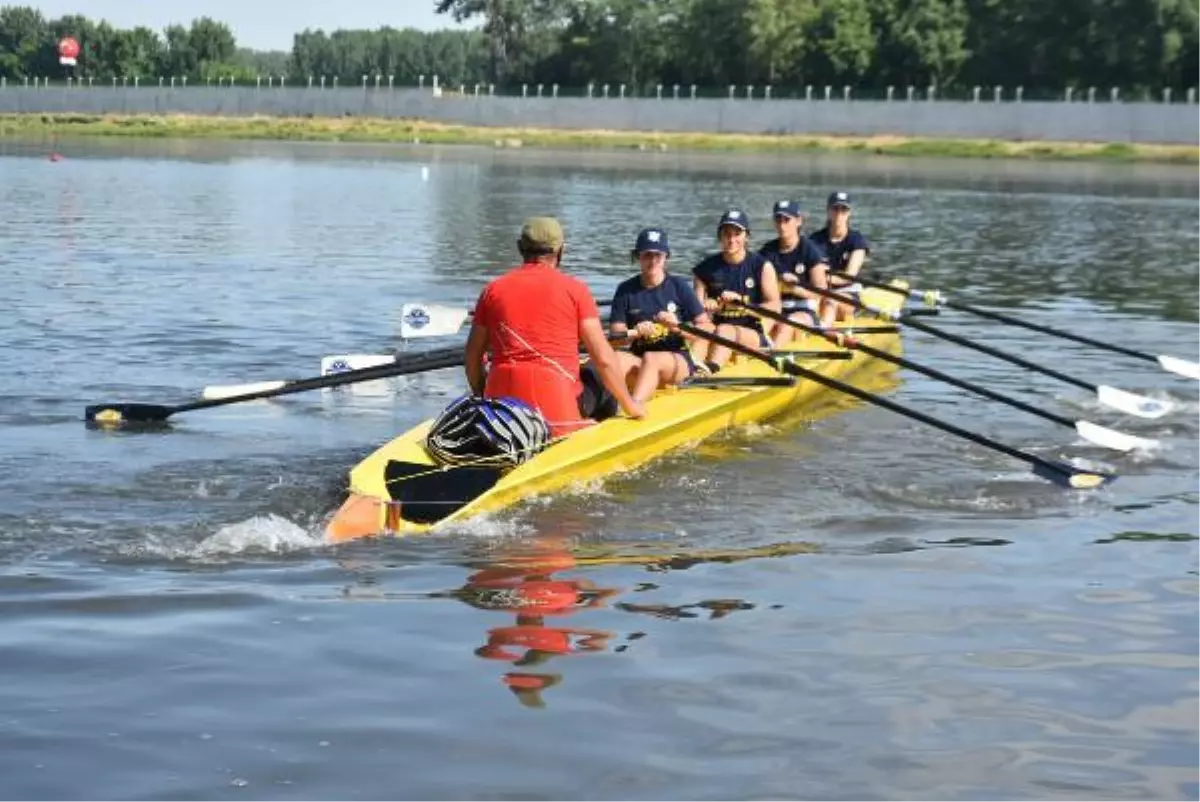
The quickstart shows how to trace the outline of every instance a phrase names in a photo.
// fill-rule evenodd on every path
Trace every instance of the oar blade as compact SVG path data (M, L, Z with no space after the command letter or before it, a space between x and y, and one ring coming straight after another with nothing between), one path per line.
M1178 375L1200 381L1200 363L1195 362L1165 355L1159 355L1157 359L1159 363L1165 370Z
M429 304L407 303L402 306L401 315L400 336L405 339L413 339L426 337L447 336L458 333L471 313L468 309Z
M1145 451L1157 448L1161 444L1157 440L1133 436L1086 421L1076 421L1075 427L1078 434L1091 443L1120 452L1129 452L1135 450L1141 450Z
M90 405L85 408L85 421L103 426L118 426L130 423L150 423L164 421L176 410L172 407L160 405L141 403L115 403L107 404Z
M1115 476L1105 472L1083 470L1066 463L1047 460L1041 460L1032 464L1034 474L1060 487L1072 489L1088 490L1097 489L1113 481Z
M270 391L284 387L292 380L278 380L274 381L266 381L229 385L213 385L204 387L201 394L202 398L206 400L212 400L229 398L237 396Z
M1167 414L1174 406L1169 402L1160 400L1136 394L1107 385L1101 385L1096 388L1097 399L1103 404L1130 415L1147 419L1157 419Z

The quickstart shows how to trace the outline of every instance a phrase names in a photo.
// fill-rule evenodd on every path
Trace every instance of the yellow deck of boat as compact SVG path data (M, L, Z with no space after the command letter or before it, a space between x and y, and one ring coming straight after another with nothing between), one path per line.
M686 443L695 442L733 426L764 421L791 409L814 405L835 391L815 382L799 380L790 386L735 385L662 389L646 404L647 418L640 420L613 417L562 439L497 479L485 469L442 468L434 463L422 444L434 419L428 419L374 451L351 470L348 498L327 526L326 538L334 543L377 534L414 534L508 507L533 496L636 468ZM800 358L796 363L829 377L852 382L874 359L854 350L850 359ZM895 327L861 319L838 325L851 330L865 343L893 353L900 352L900 338ZM720 372L719 379L773 377L781 375L763 361L736 356ZM419 500L425 512L418 518L428 519L431 505L445 505L435 524L405 519L405 504L418 505L402 485L410 483L409 491L434 489L431 498ZM867 288L863 301L881 308L896 309L902 300L897 294ZM788 349L807 351L834 351L839 350L823 338L802 334ZM395 464L404 466L404 472L397 474Z

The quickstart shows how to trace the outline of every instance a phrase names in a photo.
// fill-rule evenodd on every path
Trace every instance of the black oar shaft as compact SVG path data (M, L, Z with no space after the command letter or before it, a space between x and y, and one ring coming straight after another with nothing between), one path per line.
M978 351L1027 369L1047 375L1069 384L1094 392L1098 392L1098 387L1093 384L980 342L963 337L903 315L899 320L902 324L964 347ZM857 299L814 287L814 292L869 313L874 311Z
M1075 424L1072 420L987 388L945 373L939 370L877 348L853 338L845 340L845 347L861 351L871 356L923 374L935 379L1026 412L1069 428L1074 428ZM791 319L786 316L756 305L746 304L747 308L759 315L826 338L832 342L837 342L837 335L813 326Z
M777 361L757 350L741 343L703 330L686 323L680 323L679 328L683 331L726 347L734 351L766 362L794 376L810 380L876 405L991 449L1040 468L1045 472L1066 477L1070 472L1055 463L980 434L967 430L852 385L804 368L792 362Z
M966 303L947 300L942 302L947 307L1004 323L1014 325L1049 335L1110 351L1146 361L1157 362L1157 358L1151 354L1122 346L1104 342L1063 330L1024 320L998 312L980 308Z
M939 300L941 305L981 317L1050 335L1143 360L1158 363L1157 357L1149 353L1103 341L1019 318L999 312L978 307L964 302L951 300L943 297ZM860 278L859 282L866 286L882 289L908 296L909 291L883 282Z
M451 348L440 349L409 357L403 356L390 364L341 372L292 382L282 387L218 399L202 400L172 407L172 414L242 402L261 399L360 382L392 377L409 373L453 367L463 363L463 350L461 346Z

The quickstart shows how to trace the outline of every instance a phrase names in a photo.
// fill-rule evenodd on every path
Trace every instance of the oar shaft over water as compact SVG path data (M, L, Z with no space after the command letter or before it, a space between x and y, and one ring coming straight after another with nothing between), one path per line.
M845 339L845 346L904 368L910 369L951 385L978 395L1013 407L1063 426L1074 429L1075 421L1048 411L974 383L956 377L939 370L877 348L852 337ZM742 304L749 310L763 317L824 337L832 342L839 343L837 334L789 318L759 305Z
M1033 371L1039 372L1080 388L1094 392L1099 392L1098 386L1093 384L980 342L957 335L916 319L905 316L901 319L903 324L961 346L978 351ZM820 288L810 287L814 292L850 306L858 310L874 313L877 312L854 298Z
M726 347L733 351L768 363L786 373L818 383L938 429L1007 455L1032 466L1036 474L1061 485L1078 488L1092 488L1100 486L1113 477L1107 475L1082 471L1037 456L931 416L855 386L804 368L794 363L775 359L754 348L682 322L678 329L691 335Z

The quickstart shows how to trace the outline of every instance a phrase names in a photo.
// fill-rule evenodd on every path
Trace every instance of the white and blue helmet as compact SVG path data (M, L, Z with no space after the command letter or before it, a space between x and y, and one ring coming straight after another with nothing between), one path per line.
M526 461L549 444L551 437L547 423L539 411L527 404L513 397L485 398L464 395L451 403L434 422L426 438L426 448L436 461L444 465L474 465L498 467L514 467Z

